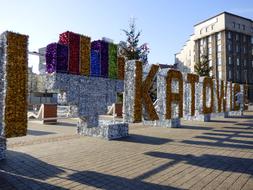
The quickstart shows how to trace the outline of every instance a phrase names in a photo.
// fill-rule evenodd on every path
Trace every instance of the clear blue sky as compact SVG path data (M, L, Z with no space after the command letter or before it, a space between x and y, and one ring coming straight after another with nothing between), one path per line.
M201 21L224 11L231 12L248 18L253 19L253 0L192 0L179 0L175 1L165 0L1 0L0 23L0 32L8 30L29 35L29 50L33 51L50 43L58 40L58 34L68 30L90 36L94 40L99 39L104 36L112 39L116 42L126 39L121 29L127 29L129 20L132 17L136 18L137 27L142 31L141 39L140 43L147 42L151 48L151 52L149 56L149 62L152 63L174 64L174 54L180 51L185 42L193 32L193 25ZM37 61L31 58L30 63Z

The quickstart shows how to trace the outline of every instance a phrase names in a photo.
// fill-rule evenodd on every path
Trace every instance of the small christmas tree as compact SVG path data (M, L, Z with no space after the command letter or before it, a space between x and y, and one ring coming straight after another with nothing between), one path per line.
M194 65L194 69L196 73L197 74L201 76L207 76L209 77L210 75L211 70L212 72L212 68L213 67L209 66L209 63L208 56L206 55L202 55L201 58L201 60Z
M130 21L129 28L130 26L129 31L125 30L122 30L125 34L127 38L127 40L125 41L121 41L119 44L119 54L120 56L124 56L127 60L139 60L143 62L143 64L147 64L148 62L148 56L149 50L148 45L149 44L145 43L140 46L138 46L139 40L139 38L141 34L141 33L139 30L136 34L136 29L135 20L133 19Z

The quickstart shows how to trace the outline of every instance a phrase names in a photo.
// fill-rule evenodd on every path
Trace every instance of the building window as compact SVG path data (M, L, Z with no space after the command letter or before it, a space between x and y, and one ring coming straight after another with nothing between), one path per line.
M246 36L244 34L243 39L243 41L246 42Z
M236 24L237 23L233 22L233 26L235 29Z
M240 24L238 22L237 26L239 30L240 28Z
M232 59L231 56L228 57L229 65L233 64L232 63Z
M212 48L210 46L208 49L208 54L211 55L212 53Z
M212 65L212 60L210 58L209 63L209 67L213 66Z
M242 25L242 29L245 30L245 25Z
M205 28L206 32L208 32L208 27Z
M239 79L239 71L236 71L236 77L238 81Z
M247 61L248 60L244 59L244 67L248 66L247 65Z
M247 81L247 70L244 70L244 77L246 83Z
M217 51L220 52L221 52L221 44L219 44L217 48Z
M235 59L237 60L236 63L237 61L237 66L241 65L240 64L240 62L239 58Z
M236 51L238 54L239 50L239 45L237 43L236 47Z
M231 39L231 32L229 30L228 35L228 39Z
M229 42L228 47L228 51L232 51L232 46Z
M204 42L204 40L202 38L200 41L200 45L202 46Z
M203 48L200 48L200 54L203 55Z
M211 25L211 30L213 30L214 26L215 25Z
M218 63L218 65L222 65L222 61L221 57L218 57L218 61L217 59Z
M202 34L202 28L200 31L200 34Z
M219 70L218 75L219 79L222 79L222 72L220 71Z
M230 69L228 73L228 77L231 81L232 77L232 75L230 74L232 74Z
M221 40L221 34L220 31L217 35L217 40Z
M212 37L210 35L208 38L208 43L211 43L212 41Z
M240 35L236 34L236 40L239 40L239 36Z
M204 47L206 46L206 39L202 38L200 42L200 45Z
M253 36L251 36L251 44L253 44Z
M246 47L244 45L243 49L243 53L246 53Z

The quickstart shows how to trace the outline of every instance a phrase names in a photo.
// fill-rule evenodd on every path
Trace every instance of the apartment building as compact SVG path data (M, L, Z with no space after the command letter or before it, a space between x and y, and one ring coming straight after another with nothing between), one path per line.
M250 19L226 12L222 12L222 13L194 25L194 34L191 35L190 38L180 52L175 55L175 63L181 71L194 72L194 67L195 63L200 61L204 56L208 57L209 65L213 67L211 74L214 77L226 81L230 81L242 84L249 84L249 99L253 102L253 21Z

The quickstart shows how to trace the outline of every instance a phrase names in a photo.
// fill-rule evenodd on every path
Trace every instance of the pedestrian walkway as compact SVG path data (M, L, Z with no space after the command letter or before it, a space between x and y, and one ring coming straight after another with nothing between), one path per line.
M34 123L29 123L29 135L25 137L9 139L8 144L7 159L0 163L0 189L16 189L20 190L35 189L98 189L113 190L170 189L174 190L181 189L216 189L253 190L253 112L249 112L242 118L220 118L210 122L196 122L184 121L182 128L169 128L151 127L135 124L130 126L130 136L124 139L108 141L95 138L76 135L74 124L44 126Z

